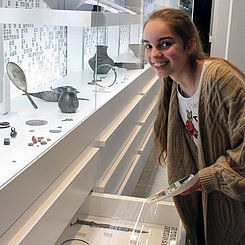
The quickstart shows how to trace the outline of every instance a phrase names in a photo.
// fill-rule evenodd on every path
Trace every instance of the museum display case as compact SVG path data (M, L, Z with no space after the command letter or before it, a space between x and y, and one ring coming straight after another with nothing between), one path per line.
M161 202L161 204L148 205L142 198L118 196L108 194L92 193L85 201L71 220L64 231L54 245L67 244L113 244L117 245L134 244L149 244L153 245L160 244L164 245L185 244L185 232L176 212L175 208L172 202ZM100 202L100 205L95 204Z
M144 199L129 197L134 189L153 146L153 124L160 85L159 80L145 62L142 53L141 37L144 18L144 8L153 1L69 1L70 6L66 5L67 1L44 1L40 0L24 1L13 0L0 2L0 31L3 37L0 43L1 56L0 61L0 113L1 160L0 173L0 211L1 215L0 234L0 244L43 244L54 244L67 230L77 213L83 218L93 216L93 222L107 224L109 228L130 226L130 232L137 223L146 223L147 231L142 238L146 240L151 226L157 234L170 229L175 235L175 244L182 244L184 232L172 202L163 202L156 206L144 204ZM125 208L123 212L113 214L113 209L122 205L136 211L129 220L129 209ZM167 211L170 215L160 221L154 216L154 212L160 216ZM130 242L136 243L135 238Z

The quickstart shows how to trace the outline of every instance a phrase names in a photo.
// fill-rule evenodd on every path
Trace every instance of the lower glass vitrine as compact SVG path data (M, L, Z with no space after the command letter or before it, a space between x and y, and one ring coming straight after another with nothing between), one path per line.
M97 193L92 192L81 206L55 244L56 245L70 244L74 245L79 244L86 244L93 245L102 244L125 245L137 244L144 245L184 245L186 234L181 223L173 202L169 201L163 201L156 204L148 204L144 198L140 198Z

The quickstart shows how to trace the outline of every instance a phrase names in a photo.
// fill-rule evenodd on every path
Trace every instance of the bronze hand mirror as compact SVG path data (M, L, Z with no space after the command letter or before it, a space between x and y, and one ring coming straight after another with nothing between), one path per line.
M16 64L12 62L8 62L6 66L7 73L10 79L13 83L18 89L22 90L29 100L35 109L37 109L38 108L34 101L33 101L31 97L27 91L27 86L26 77L22 69Z

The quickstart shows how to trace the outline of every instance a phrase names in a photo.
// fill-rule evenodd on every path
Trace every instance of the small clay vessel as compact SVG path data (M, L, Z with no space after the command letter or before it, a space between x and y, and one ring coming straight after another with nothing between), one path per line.
M68 91L63 91L63 92L60 96L58 102L58 106L63 113L75 113L77 109L79 106L79 101L77 97L77 92L73 91L66 90Z

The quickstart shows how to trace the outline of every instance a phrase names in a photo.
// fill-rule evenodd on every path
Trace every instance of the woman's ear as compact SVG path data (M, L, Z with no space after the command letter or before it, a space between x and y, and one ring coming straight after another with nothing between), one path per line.
M195 38L191 38L186 44L186 46L185 50L187 54L189 54L193 53L196 49L197 43Z

